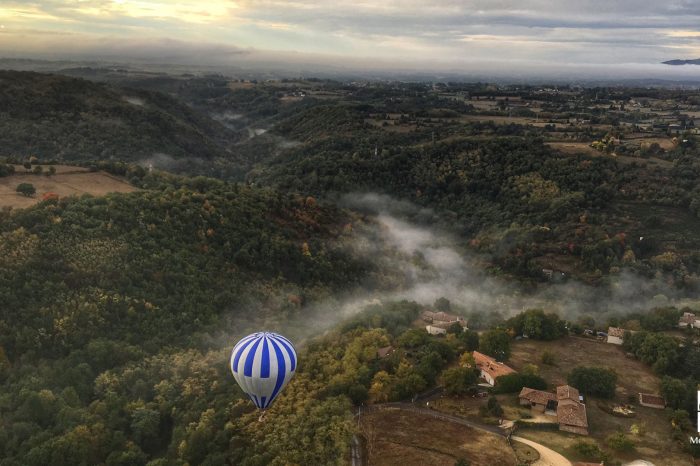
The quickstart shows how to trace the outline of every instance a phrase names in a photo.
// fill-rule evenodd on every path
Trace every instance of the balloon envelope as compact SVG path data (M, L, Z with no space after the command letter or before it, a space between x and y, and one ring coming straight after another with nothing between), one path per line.
M257 332L241 339L235 346L231 354L230 365L234 378L243 391L248 395L258 408L267 409L293 376L296 370L297 358L293 345L288 339L278 334L270 332Z

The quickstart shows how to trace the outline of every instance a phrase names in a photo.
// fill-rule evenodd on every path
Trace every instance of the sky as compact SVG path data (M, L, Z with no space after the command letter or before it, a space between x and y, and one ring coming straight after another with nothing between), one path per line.
M58 0L36 1L0 0L0 57L77 58L84 57L160 59L164 61L221 64L283 60L310 63L325 63L333 66L461 71L485 69L498 73L517 73L532 70L564 69L572 73L594 73L598 70L621 70L642 75L652 69L664 74L700 77L700 66L669 67L658 62L678 58L700 58L700 0L409 0L359 1L303 0L289 1L267 0L207 1L125 0Z

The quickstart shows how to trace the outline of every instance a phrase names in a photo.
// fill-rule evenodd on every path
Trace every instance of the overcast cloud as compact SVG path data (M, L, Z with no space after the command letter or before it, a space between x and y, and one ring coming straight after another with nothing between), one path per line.
M292 53L291 57L321 62L355 64L367 63L407 68L424 66L453 71L471 71L483 67L502 72L553 67L573 69L581 65L585 72L594 73L598 66L607 70L622 66L633 73L653 69L661 61L676 58L700 58L700 0L651 1L647 0L473 0L467 1L445 0L397 0L341 2L326 0L277 1L273 0L205 1L97 0L1 1L0 6L0 56L31 56L47 58L74 58L83 55L155 55L179 61L209 59L218 64L234 64L243 60L268 60ZM686 67L668 72L700 76L700 67L690 70Z

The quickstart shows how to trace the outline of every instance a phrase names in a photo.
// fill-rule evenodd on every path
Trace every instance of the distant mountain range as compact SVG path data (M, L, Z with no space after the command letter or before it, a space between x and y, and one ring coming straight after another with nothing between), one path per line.
M692 59L688 60L678 59L673 59L675 60L671 60L662 62L663 64L672 65L700 65L700 59Z

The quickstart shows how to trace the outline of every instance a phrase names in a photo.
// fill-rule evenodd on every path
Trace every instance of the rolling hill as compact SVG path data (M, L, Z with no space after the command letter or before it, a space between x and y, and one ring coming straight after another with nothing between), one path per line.
M57 160L67 162L81 162L109 159L143 163L156 155L163 159L182 162L186 157L190 166L197 160L210 164L213 160L231 157L227 146L236 140L236 134L217 122L165 94L151 91L125 88L63 76L28 72L0 71L0 156L24 158L32 154L42 160Z

